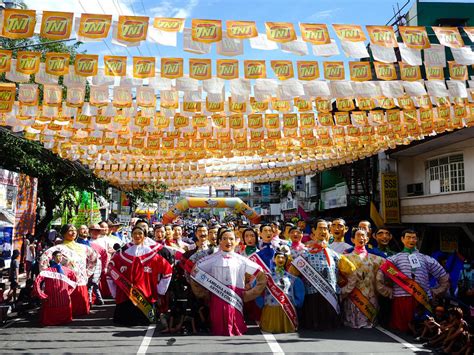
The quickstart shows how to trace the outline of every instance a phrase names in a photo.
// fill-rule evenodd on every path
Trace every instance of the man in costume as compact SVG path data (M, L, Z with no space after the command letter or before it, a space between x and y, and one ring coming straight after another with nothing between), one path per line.
M341 294L344 299L343 303L344 307L344 324L352 328L369 328L375 325L378 308L376 289L376 275L379 268L385 260L381 257L367 253L366 246L368 240L367 231L360 229L356 229L353 233L352 241L355 247L352 253L344 255L355 265L356 270L348 276L348 282L341 290Z
M113 320L117 323L127 325L145 325L156 321L156 315L154 307L154 303L158 301L160 296L164 295L168 288L171 278L172 269L170 264L163 258L151 247L144 244L145 238L145 232L141 227L135 226L132 230L132 241L133 245L128 246L114 255L108 266L108 281L110 290L116 302L116 307Z
M97 253L91 247L75 242L77 231L75 227L70 224L62 225L60 232L63 238L63 242L46 250L41 257L40 262L40 270L45 270L50 267L49 263L52 258L52 254L56 251L60 251L62 255L61 264L74 271L77 279L77 286L71 295L72 307L72 312L73 316L78 316L88 314L90 310L88 291L88 281L95 271L97 264Z
M377 249L381 252L387 257L392 256L396 254L395 251L391 250L389 245L393 237L391 233L387 228L382 227L378 229L374 235L374 239L376 240L377 244Z
M106 244L100 242L100 238L102 229L99 224L95 223L90 225L88 229L89 229L90 240L90 245L96 252L100 258L101 266L101 271L99 279L99 289L101 296L106 297L111 297L108 287L106 279L107 266L110 259L109 252L102 246ZM113 248L110 252L111 256L113 253ZM97 301L101 304L103 302Z
M332 243L328 247L340 254L344 254L344 251L352 247L352 246L344 241L344 237L346 232L347 232L348 228L344 219L340 218L335 218L332 222L330 230L332 235L334 239Z
M90 245L89 236L89 230L87 226L85 225L81 225L78 230L78 234L77 237L76 242L82 244L89 246L92 246Z
M286 245L276 249L273 262L272 272L267 274L267 286L264 295L264 304L260 320L260 326L263 331L274 333L287 333L296 331L298 322L296 309L300 308L303 304L305 292L305 288L303 282L297 277L287 272L285 268L290 255L290 251Z
M258 265L246 258L234 252L236 241L233 231L229 229L220 229L218 237L219 251L200 260L193 269L191 274L192 280L191 284L193 291L197 297L209 299L211 327L213 335L243 335L247 329L243 315L243 302L255 299L263 290L266 284L266 277ZM245 290L245 274L255 275L256 279L256 286L249 290Z
M36 279L34 285L36 293L41 300L40 323L44 326L65 324L72 321L72 305L70 296L76 286L76 277L74 272L70 269L61 265L62 256L61 251L57 250L52 253L51 266L41 271Z
M386 259L385 263L381 267L377 274L378 288L383 295L392 299L392 313L390 323L391 328L404 332L408 331L408 324L412 321L415 310L418 304L423 305L427 310L431 312L431 298L443 295L449 287L449 276L440 264L433 258L427 255L420 253L417 249L417 233L413 230L404 230L402 234L401 240L404 246L403 251ZM429 279L430 275L436 279L438 284L436 288L430 289ZM386 286L384 282L384 276L393 281L393 287Z
M297 276L301 275L304 277L306 292L300 323L302 328L320 330L324 330L338 327L340 324L340 317L338 277L339 272L346 276L355 270L355 266L343 256L328 248L328 243L330 235L328 225L325 220L317 220L312 228L311 241L307 243L308 250L302 255L293 260L290 272Z

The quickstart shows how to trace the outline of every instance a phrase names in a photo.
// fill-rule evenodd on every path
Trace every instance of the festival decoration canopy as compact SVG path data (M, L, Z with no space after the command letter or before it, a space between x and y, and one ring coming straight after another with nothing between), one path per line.
M101 61L96 54L78 54L73 61L67 53L47 53L43 59L38 51L19 51L14 59L11 50L0 50L0 70L9 82L0 83L0 125L11 127L12 132L24 132L24 138L38 141L60 156L86 165L99 176L125 189L147 186L158 181L167 185L172 190L201 185L225 185L243 182L279 180L351 162L412 141L474 124L474 81L468 77L474 63L474 53L466 41L474 42L474 27L431 27L440 44L430 43L426 27L401 26L396 29L402 38L399 43L392 26L366 26L368 37L360 25L332 24L336 37L331 39L330 25L306 23L265 22L265 33L260 33L254 21L227 21L224 27L221 21L192 19L190 28L185 28L186 19L121 16L117 19L105 14L83 14L79 16L63 12L5 9L0 36L16 39L29 38L36 33L48 40L66 40L74 34L81 42L101 41L112 34L112 44L134 47L144 41L163 46L177 46L177 34L183 37L182 50L199 56L186 61L182 58L104 56ZM231 57L243 55L247 40L255 51L277 50L310 60L239 60ZM226 59L210 59L201 57L209 53L214 42L218 55L230 57ZM340 53L340 47L350 62L329 60ZM455 60L446 61L447 47Z

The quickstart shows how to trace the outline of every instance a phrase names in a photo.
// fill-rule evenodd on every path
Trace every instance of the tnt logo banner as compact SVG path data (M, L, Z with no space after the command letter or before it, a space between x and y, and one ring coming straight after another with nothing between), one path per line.
M11 66L12 52L13 51L7 50L0 50L0 73L6 72L10 71Z
M154 77L155 75L155 58L153 57L133 57L133 76L136 78L142 78L140 79Z
M155 19L154 17L153 27L159 30L167 32L180 32L183 30L185 19L183 18L170 18L156 17Z
M229 111L237 113L242 113L246 112L246 103L244 102L234 102L232 99L232 97L229 97L228 108L229 106Z
M217 69L217 77L223 79L228 80L237 79L239 76L239 64L238 60L230 59L218 59L216 63Z
M136 101L138 106L143 107L155 107L156 105L156 97L154 89L150 87L146 87L140 86L141 87L137 87L136 94Z
M117 38L119 41L136 43L146 39L148 29L149 21L149 17L141 16L119 16L119 20L117 24Z
M297 61L297 65L298 77L299 80L309 81L318 79L320 75L319 70L318 62L316 61Z
M405 45L410 48L417 49L425 49L431 47L425 27L419 26L400 26L399 29L402 39Z
M256 27L256 23L253 21L226 21L227 36L230 38L239 39L244 39L253 38L258 36L258 32Z
M448 61L450 79L453 80L459 80L463 81L468 80L468 72L467 67L468 66L459 64L454 61Z
M154 124L155 128L164 129L168 128L170 123L170 118L163 115L163 114L159 112L155 114L154 120Z
M389 48L398 47L398 45L393 28L390 26L374 26L368 25L366 27L369 34L370 39L371 43L380 46Z
M247 124L249 129L261 129L263 126L263 119L262 114L249 114L247 117L248 124Z
M82 14L81 17L78 30L78 36L86 38L89 40L99 40L103 39L107 37L112 23L112 15L94 14Z
M34 74L38 72L40 64L41 52L24 52L18 52L17 55L16 70L20 73L29 75L30 74Z
M93 76L97 74L98 66L98 55L81 54L77 54L74 65L76 75L87 77L88 76Z
M293 65L292 61L278 60L272 60L271 62L271 66L274 72L276 77L280 80L286 80L294 77L293 66Z
M323 63L324 69L324 78L327 80L344 80L345 76L344 64L341 60L336 62L325 62Z
M7 83L0 83L0 102L3 103L13 103L15 100L16 91L16 87L15 84Z
M183 76L183 58L162 58L161 61L161 77L170 79L179 78Z
M283 124L284 128L297 128L298 126L298 115L295 113L289 113L283 115Z
M110 76L125 76L126 74L127 62L127 57L125 56L104 56L104 71L105 75Z
M375 72L376 72L376 76L378 79L387 81L390 80L395 80L397 79L397 75L395 67L396 66L392 63L388 63L374 62Z
M298 116L300 116L300 127L303 128L313 128L315 124L315 117L314 113L302 113Z
M266 78L266 65L264 60L245 60L244 63L244 75L246 79L251 79Z
M72 86L67 89L67 96L66 101L68 106L76 107L80 107L83 105L85 97L85 88L83 85L82 87L78 86Z
M40 36L47 39L53 40L57 40L66 39L70 37L71 32L74 13L64 12L43 11L43 14L41 26Z
M209 43L218 42L222 40L222 24L221 20L210 20L192 19L192 40L198 42Z
M177 129L187 127L189 124L189 117L177 114L174 117L174 128Z
M431 67L425 66L426 79L429 80L445 80L444 75L444 68L442 67Z
M295 98L294 99L294 105L297 109L299 112L303 112L312 111L313 107L312 106L312 101L310 100L305 100L301 98L297 97Z
M457 27L439 27L431 26L436 35L440 43L445 46L453 48L460 48L464 47L464 42Z
M224 102L212 102L208 101L208 98L206 98L206 110L213 113L216 112L220 112L224 111Z
M296 34L292 23L284 22L265 22L267 38L272 41L282 43L288 42L296 40Z
M19 86L19 90L18 99L21 104L27 106L35 106L38 104L39 94L38 85L34 84L20 84Z
M209 59L195 59L191 58L190 60L189 58L189 76L194 79L199 80L207 80L211 78L212 76L212 71L211 60Z
M49 106L57 106L61 105L62 101L62 90L61 86L57 85L44 85L43 94L43 104Z
M334 24L333 27L338 37L341 41L358 42L365 41L366 37L360 25L348 25Z
M45 58L45 70L47 74L58 76L65 75L69 73L69 68L70 54L66 53L53 53L49 52L51 53L46 53Z
M421 76L420 67L418 66L412 66L402 62L399 62L399 66L400 70L401 80L408 81L414 81L421 80Z
M365 81L372 80L372 74L371 69L370 62L349 62L350 73L350 77L352 81L358 81L360 82Z
M258 101L254 98L256 97L250 97L250 104L252 112L265 112L269 107L269 102L267 101Z
M3 22L1 30L1 36L12 39L20 39L32 37L34 33L34 29L36 24L36 14L35 10L6 9L3 12Z
M318 24L300 23L300 30L302 35L302 39L307 42L317 45L330 44L331 41L327 26L324 24Z

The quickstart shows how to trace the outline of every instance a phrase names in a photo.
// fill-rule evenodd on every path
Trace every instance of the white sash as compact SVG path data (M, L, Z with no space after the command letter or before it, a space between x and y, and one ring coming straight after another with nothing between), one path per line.
M338 304L337 296L335 292L331 286L310 264L301 256L300 256L291 262L298 270L325 299L329 302L338 315L340 313L339 302Z
M48 278L64 281L65 282L73 288L76 288L77 284L77 283L71 280L66 276L65 275L58 272L46 271L47 270L39 272L41 273L38 275L41 276Z
M191 274L192 279L221 299L230 305L235 308L243 315L243 302L240 296L234 291L222 283L218 280L207 273L196 267L195 266Z

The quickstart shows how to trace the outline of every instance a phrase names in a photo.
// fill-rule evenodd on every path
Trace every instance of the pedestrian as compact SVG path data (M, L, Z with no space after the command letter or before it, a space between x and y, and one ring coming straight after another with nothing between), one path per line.
M26 239L27 243L25 247L25 265L26 279L32 278L33 277L33 273L32 272L36 256L36 244L34 239L32 235L28 234Z
M12 253L9 273L10 291L8 292L7 299L12 300L16 303L17 297L17 289L19 285L19 279L20 257L20 251L16 249Z

